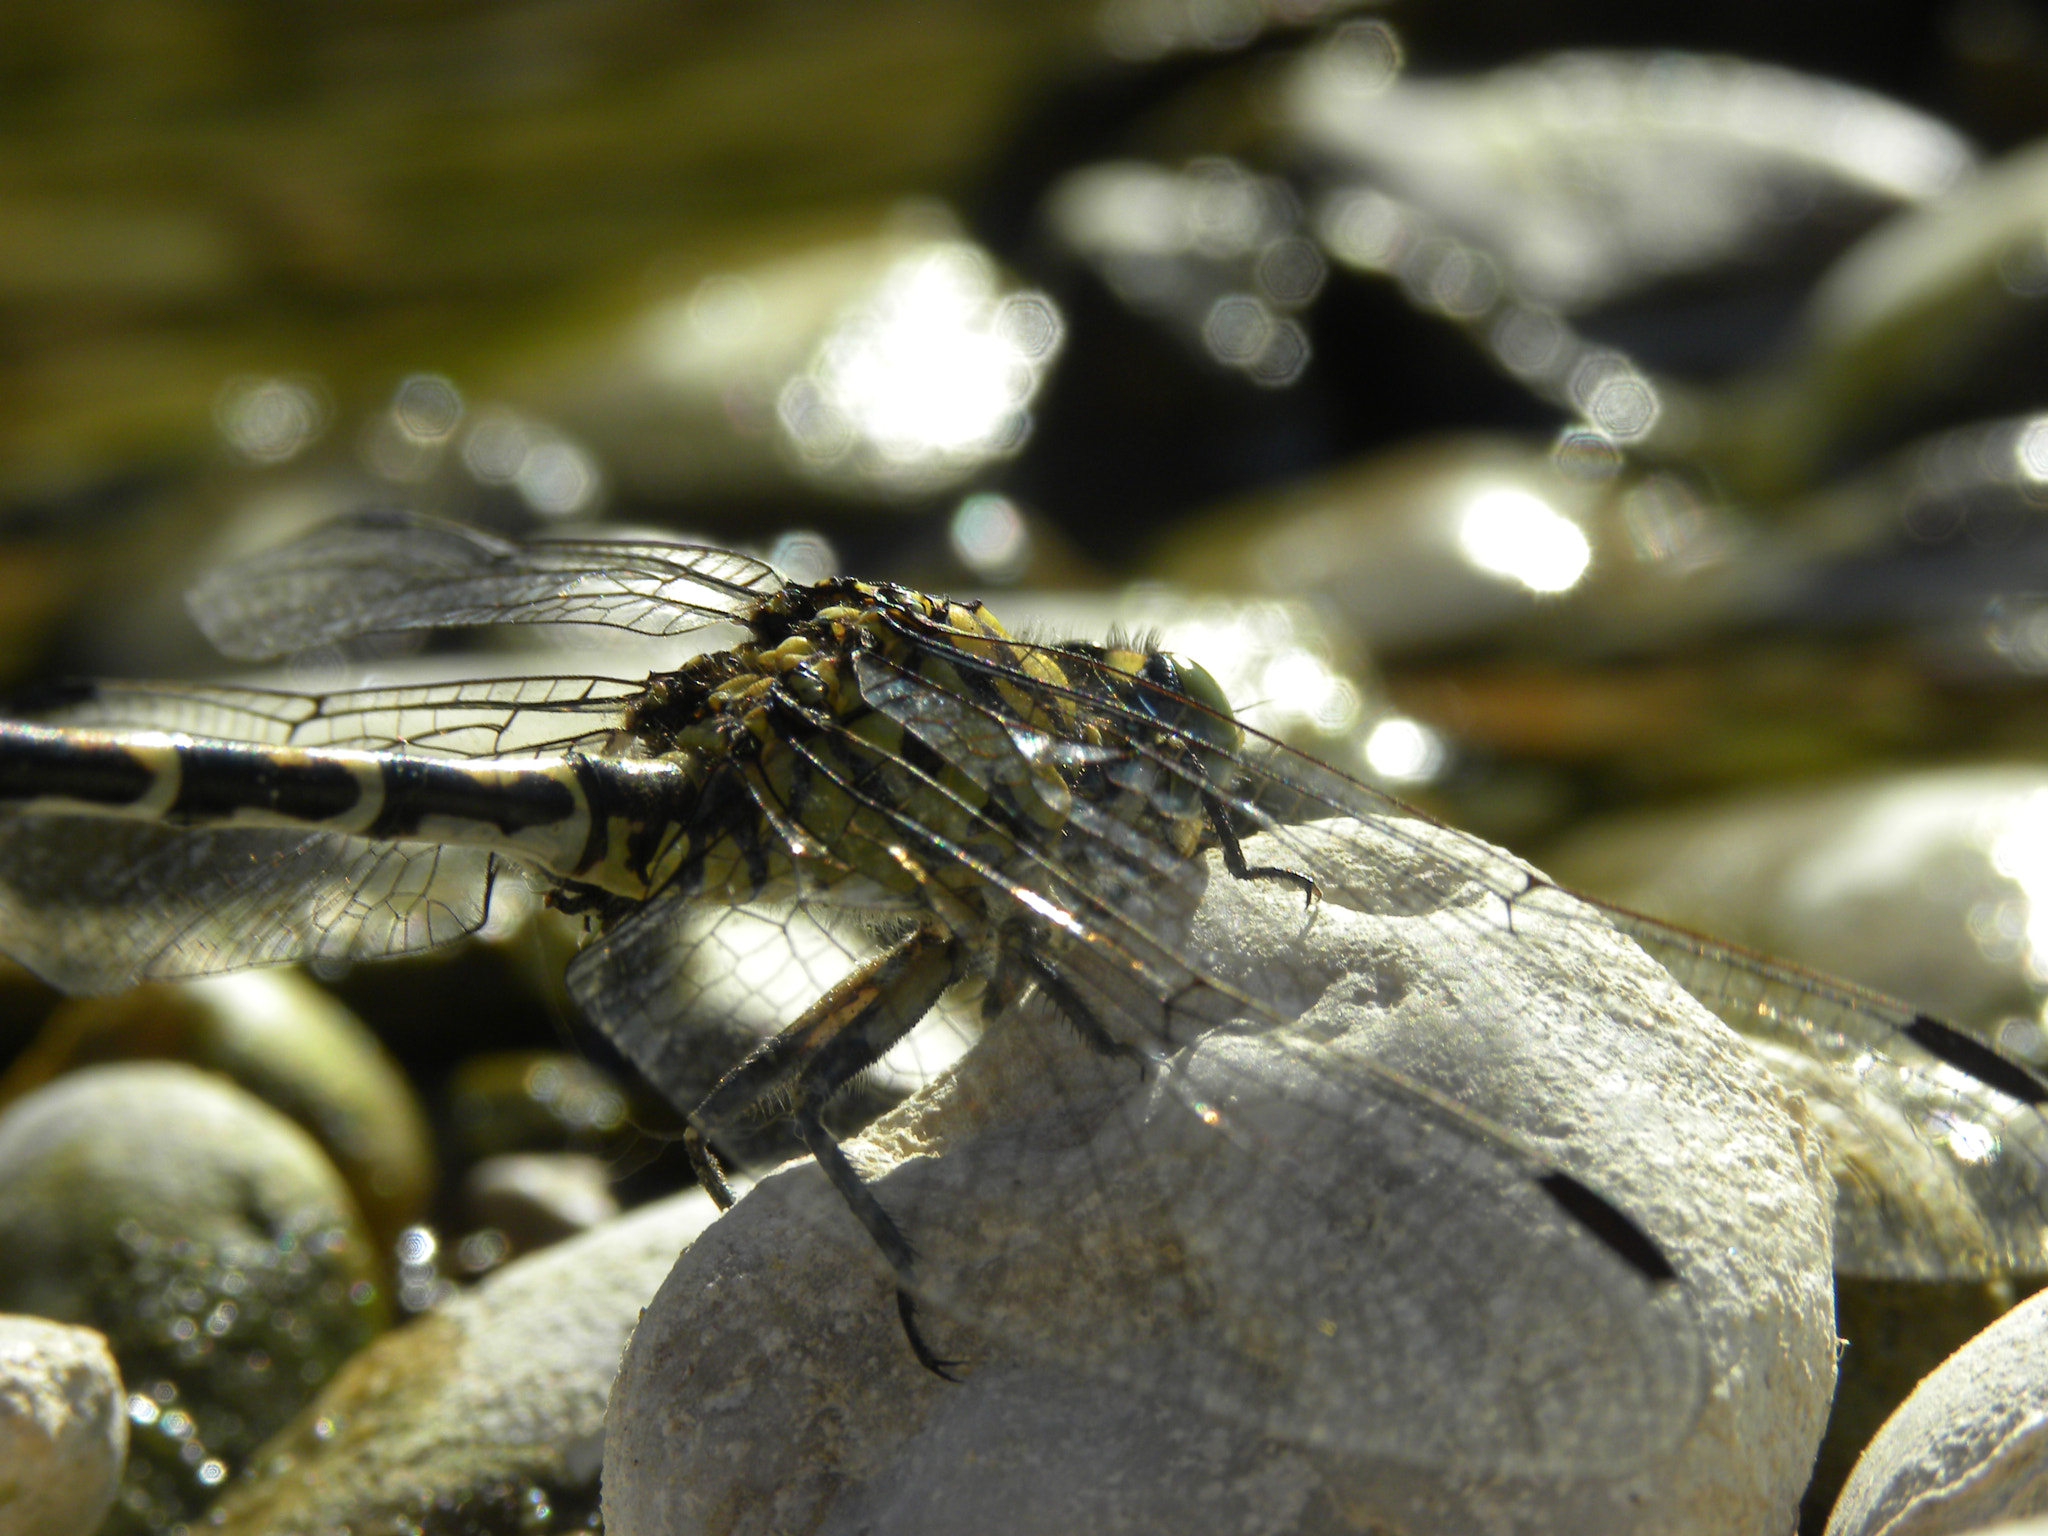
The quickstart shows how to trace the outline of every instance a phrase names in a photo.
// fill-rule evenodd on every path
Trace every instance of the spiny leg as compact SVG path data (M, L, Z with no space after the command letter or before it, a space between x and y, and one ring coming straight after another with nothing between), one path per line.
M1038 990L1077 1033L1084 1043L1101 1055L1113 1058L1141 1056L1136 1048L1112 1034L1067 978L1048 960L1034 952L1022 950L1017 961L1030 975Z
M947 1381L958 1381L951 1369L957 1362L937 1356L925 1341L915 1319L915 1302L909 1286L916 1254L907 1238L851 1164L837 1142L818 1120L815 1110L807 1108L792 1114L792 1126L830 1182L877 1245L898 1281L896 1292L900 1320L908 1342L920 1365Z
M1293 885L1304 892L1307 904L1313 904L1321 895L1320 886L1311 874L1278 866L1248 866L1239 840L1230 818L1227 804L1212 791L1203 790L1202 801L1210 825L1218 839L1226 868L1233 877L1242 880L1275 880Z
M942 993L962 975L961 946L951 934L933 925L919 928L854 971L726 1074L689 1116L683 1142L700 1182L721 1209L730 1207L734 1198L708 1142L721 1129L750 1117L765 1119L786 1116L824 1174L876 1245L896 1277L898 1310L913 1355L929 1370L951 1381L950 1364L932 1351L917 1328L912 1287L916 1253L902 1231L860 1177L818 1117L824 1105L854 1077L870 1066L926 1015Z

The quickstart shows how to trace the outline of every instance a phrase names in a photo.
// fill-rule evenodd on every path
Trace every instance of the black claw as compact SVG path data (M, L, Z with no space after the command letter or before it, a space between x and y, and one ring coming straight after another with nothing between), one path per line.
M1206 814L1219 843L1226 868L1234 878L1241 880L1275 880L1296 886L1304 892L1305 906L1312 907L1321 896L1320 886L1313 876L1304 872L1277 866L1250 866L1246 863L1240 841L1231 822L1227 806L1220 797L1211 792L1204 792L1202 799Z
M940 1357L930 1347L923 1337L915 1319L915 1301L908 1291L900 1287L896 1291L899 1315L906 1338L915 1357L924 1368L943 1380L957 1384L962 1379L952 1372L961 1362Z
M721 1211L730 1209L734 1203L734 1195L705 1139L694 1124L686 1127L682 1137L685 1150L698 1181Z

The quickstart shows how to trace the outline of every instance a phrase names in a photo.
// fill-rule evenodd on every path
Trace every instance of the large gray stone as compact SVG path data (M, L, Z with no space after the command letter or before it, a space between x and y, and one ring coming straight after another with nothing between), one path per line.
M686 1253L637 1330L613 1397L606 1446L606 1526L618 1536L782 1531L1236 1531L1244 1528L1696 1532L1790 1528L1834 1378L1827 1180L1809 1129L1742 1044L1612 931L1534 899L1507 906L1437 857L1433 828L1348 822L1310 829L1286 855L1313 855L1328 898L1308 912L1296 890L1212 875L1190 942L1211 975L1266 1005L1147 1071L1096 1056L1029 1009L1000 1023L960 1067L848 1148L913 1243L934 1302L921 1314L933 1347L961 1363L958 1386L920 1369L904 1344L885 1267L813 1166L795 1165L765 1179ZM1541 1154L1628 1214L1676 1266L1677 1283L1653 1284L1533 1185L1521 1154ZM1465 1125L1471 1111L1509 1129L1493 1142Z

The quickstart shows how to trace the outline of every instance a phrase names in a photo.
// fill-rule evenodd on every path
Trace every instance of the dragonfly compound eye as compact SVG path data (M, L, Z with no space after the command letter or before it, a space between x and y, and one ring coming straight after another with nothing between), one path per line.
M1208 670L1188 658L1157 650L1147 656L1137 675L1148 687L1139 691L1143 706L1150 715L1188 743L1198 755L1205 779L1214 787L1222 787L1230 778L1233 759L1243 742L1243 732L1236 721L1226 694Z

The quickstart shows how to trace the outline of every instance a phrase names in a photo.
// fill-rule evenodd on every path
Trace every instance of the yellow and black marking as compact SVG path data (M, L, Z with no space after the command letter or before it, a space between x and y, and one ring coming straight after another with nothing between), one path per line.
M483 847L535 865L553 875L629 898L643 898L674 873L668 854L676 793L685 782L674 763L586 758L466 761L345 750L315 751L142 732L112 733L0 721L0 804L22 813L116 817L190 828L305 828L388 842L424 842Z
M703 1183L722 1201L731 1197L708 1143L723 1129L773 1113L787 1117L871 1233L901 1281L905 1326L920 1360L943 1372L910 1320L911 1247L822 1130L822 1106L918 1023L956 981L979 978L993 1007L1034 986L1099 1050L1130 1053L1062 975L1053 930L1078 926L1053 903L1111 903L1165 866L1185 866L1209 835L1225 846L1233 873L1314 884L1298 873L1244 868L1218 790L1241 737L1207 676L1146 649L1022 644L983 608L891 586L842 580L786 587L734 614L749 638L653 677L621 713L602 750L548 759L443 757L15 725L0 748L0 799L28 812L132 818L191 828L299 827L377 842L462 844L515 858L553 878L555 903L610 927L630 920L652 898L723 905L857 892L860 906L906 913L913 926L728 1075L690 1115L689 1149ZM1013 904L1020 896L1055 923L1024 922Z
M993 905L1065 859L1074 896L1114 902L1120 892L1101 855L1116 838L1075 838L1073 823L1084 807L1154 859L1185 864L1212 834L1238 878L1277 878L1315 895L1314 881L1294 871L1247 868L1219 797L1242 736L1207 675L1156 652L1084 646L1052 648L1016 642L981 604L951 602L894 586L842 581L787 588L743 616L753 638L657 678L625 716L620 735L638 751L689 763L701 779L697 806L675 854L677 888L700 898L738 903L767 893L822 892L855 880L923 918L727 1075L691 1113L685 1140L702 1183L723 1205L733 1198L708 1144L723 1130L772 1114L788 1119L896 1272L905 1331L921 1363L947 1374L913 1323L911 1246L822 1128L823 1105L919 1022L954 983L978 974L993 1008L1035 985L1086 1041L1108 1054L1132 1054L1064 979L1044 935Z
M1051 766L1026 770L1029 785L977 777L970 762L950 757L867 700L856 672L862 655L899 670L926 697L966 699L999 735L985 747L1013 767L1012 727L1071 735L1073 719L1052 717L1044 701L1057 695L1020 688L1003 673L1063 688L1066 682L1042 650L1018 647L979 604L953 604L898 588L836 582L788 588L743 616L754 638L655 678L622 722L621 739L648 756L688 762L703 778L676 876L682 890L730 903L799 884L814 891L857 878L916 907L926 903L925 871L912 871L887 851L902 839L892 817L911 807L928 837L941 845L999 863L1022 838L1040 842L1058 832L1068 789ZM995 670L956 665L944 646ZM963 894L971 883L950 871L943 875Z
M44 724L0 725L0 802L26 818L144 823L143 836L0 836L0 923L39 905L74 911L62 859L154 866L161 828L217 838L218 869L193 856L178 911L157 918L151 876L105 878L99 955L135 975L177 974L314 953L359 957L433 944L482 922L483 902L454 902L442 848L482 850L485 883L501 857L537 873L549 899L597 929L569 971L569 989L624 1050L674 1028L692 954L677 933L690 908L802 902L878 915L889 941L724 1077L690 1112L685 1140L701 1182L723 1205L733 1198L712 1146L725 1131L776 1118L791 1124L896 1274L903 1327L920 1362L945 1375L913 1318L913 1248L822 1125L823 1107L963 981L979 982L989 1012L1034 991L1092 1047L1108 1055L1151 1056L1184 977L1165 924L1199 891L1203 846L1219 847L1228 873L1319 892L1309 873L1247 864L1232 823L1244 735L1209 675L1145 642L1047 645L1015 640L983 606L852 579L784 585L763 564L721 550L569 539L515 545L446 525L389 517L336 526L206 584L196 606L215 638L252 657L437 623L592 622L661 636L730 621L744 638L643 680L538 678L314 695L136 685L55 700ZM283 943L205 929L205 900L239 912L291 900L298 880L341 883L348 900L309 903ZM1573 1183L1558 1208L1655 1279L1657 1250L1620 1211ZM1093 967L1121 975L1162 1019L1098 1017ZM46 957L70 941L61 919L0 943ZM497 747L537 733L547 750L521 756ZM427 849L388 864L382 845Z

